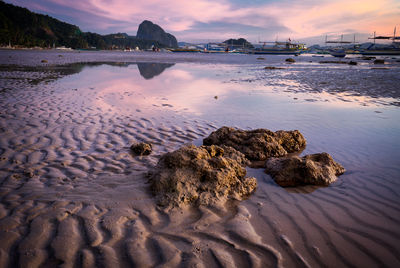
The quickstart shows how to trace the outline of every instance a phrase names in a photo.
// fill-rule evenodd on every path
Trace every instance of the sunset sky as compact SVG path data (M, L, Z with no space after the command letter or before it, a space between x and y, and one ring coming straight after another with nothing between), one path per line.
M49 15L66 22L74 24L80 27L82 31L89 31L104 34L120 32L125 32L131 35L135 35L140 22L146 19L158 24L166 31L176 36L179 41L197 42L210 40L215 41L243 37L251 42L264 41L285 40L289 38L306 42L310 44L323 42L326 34L332 39L339 38L342 33L350 41L355 33L359 42L367 42L367 37L375 31L380 35L392 35L396 25L400 36L400 0L307 0L303 1L283 0L198 0L194 1L180 0L73 0L6 0L6 2L25 7L35 12Z

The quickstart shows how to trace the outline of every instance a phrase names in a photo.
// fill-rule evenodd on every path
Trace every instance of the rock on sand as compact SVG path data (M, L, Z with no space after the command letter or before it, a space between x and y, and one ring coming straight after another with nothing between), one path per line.
M246 172L245 167L247 160L243 154L230 147L222 146L203 146L197 147L193 145L186 145L175 151L164 154L159 161L157 165L154 173L150 175L151 189L156 196L160 205L176 207L185 204L196 204L206 205L214 203L219 200L225 200L228 198L232 198L240 200L252 193L257 188L257 182L255 178L245 178Z
M139 156L148 155L152 152L152 146L150 143L146 143L142 142L140 143L136 143L132 144L130 148L131 150L134 154Z
M267 129L259 129L247 131L228 127L225 126L211 133L208 137L203 140L203 145L224 145L232 147L245 155L249 160L256 161L263 161L271 157L279 157L299 151L304 148L306 144L306 140L298 130L288 131L284 131L282 130L274 132Z
M295 156L280 158L270 158L266 163L266 172L272 176L276 183L281 186L286 187L310 184L315 185L328 185L336 180L338 176L344 173L345 169L338 163L334 161L328 153L321 153L317 154L313 154L302 157Z

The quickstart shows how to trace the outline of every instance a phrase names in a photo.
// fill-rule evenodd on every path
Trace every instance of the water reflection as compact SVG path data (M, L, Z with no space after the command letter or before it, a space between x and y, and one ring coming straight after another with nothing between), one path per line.
M137 63L138 68L141 76L146 79L151 79L159 75L166 69L174 65L175 64L161 63Z
M166 69L176 65L172 63L152 63L148 62L138 63L116 62L91 62L87 63L75 63L66 65L46 66L37 66L33 67L29 66L16 66L0 65L0 73L15 72L20 72L18 71L33 73L33 72L38 73L34 79L30 79L28 83L37 85L41 82L46 81L55 80L61 77L80 73L86 68L97 68L101 66L110 66L117 67L126 68L137 65L139 73L144 79L149 80L163 73Z

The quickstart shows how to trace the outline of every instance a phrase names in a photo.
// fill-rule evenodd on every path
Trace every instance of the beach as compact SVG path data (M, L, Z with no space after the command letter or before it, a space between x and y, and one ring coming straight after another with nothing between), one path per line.
M26 51L0 50L0 267L324 267L400 267L400 122L399 57L381 57L386 64L377 64L353 54L341 61L356 61L357 65L319 62L325 60L332 60L332 56L299 55L292 64L285 61L288 56L222 54L80 51ZM149 177L161 156L188 144L199 146L209 134L224 125L242 129L299 130L307 140L307 145L300 155L327 152L346 168L346 172L328 187L313 186L281 187L261 168L247 168L247 175L257 179L257 190L245 200L230 200L209 206L189 206L167 209L159 205L149 187ZM136 142L152 143L153 151L149 156L134 156L129 147Z

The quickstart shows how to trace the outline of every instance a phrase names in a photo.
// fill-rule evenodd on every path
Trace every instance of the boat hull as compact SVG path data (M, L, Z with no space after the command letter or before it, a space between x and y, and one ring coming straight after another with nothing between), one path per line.
M257 55L261 54L266 55L264 54L277 55L297 55L301 54L301 51L295 50L297 51L293 51L277 50L261 50L259 51L252 51L248 53L253 54L257 54Z
M346 55L346 53L332 53L334 52L330 53L331 55L335 57L344 58Z
M363 55L386 55L390 56L391 55L396 56L400 56L400 50L372 50L368 51L369 50L365 51L361 51L359 52Z

